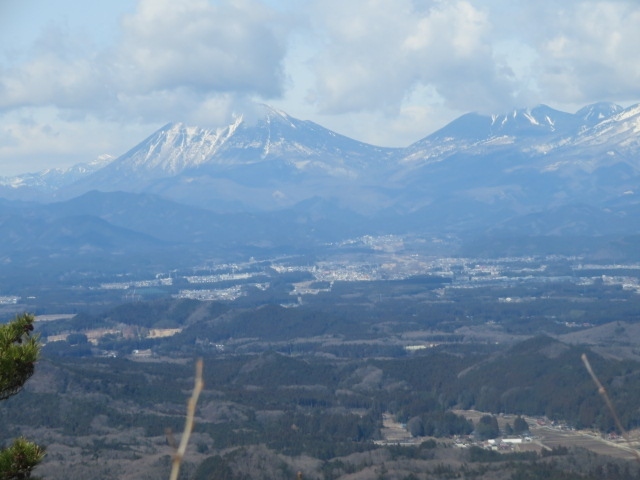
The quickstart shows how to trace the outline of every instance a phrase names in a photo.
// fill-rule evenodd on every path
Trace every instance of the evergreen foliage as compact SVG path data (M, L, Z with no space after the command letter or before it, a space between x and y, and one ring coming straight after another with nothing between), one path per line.
M483 415L478 422L476 426L476 434L481 440L497 438L500 434L500 430L496 417L491 415Z
M44 454L43 449L37 445L23 438L19 438L14 441L10 447L0 451L0 479L5 480L19 480L32 478L31 471L42 458Z
M514 420L513 429L513 433L517 434L518 435L525 433L529 431L529 426L525 419L523 417L519 416Z
M0 399L4 400L19 392L24 384L34 371L34 366L39 354L40 347L37 336L32 336L34 317L28 314L22 314L7 324L0 326ZM44 455L44 450L35 444L23 438L19 438L14 441L11 446L0 451L0 480L18 480L31 478L31 471L41 460Z

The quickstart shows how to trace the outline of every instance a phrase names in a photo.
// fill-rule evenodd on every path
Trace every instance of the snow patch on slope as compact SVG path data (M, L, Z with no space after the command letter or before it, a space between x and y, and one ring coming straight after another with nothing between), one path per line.
M99 170L111 163L115 158L108 154L103 154L94 160L86 163L77 164L66 168L53 168L33 173L27 173L12 177L0 177L0 186L5 186L15 189L29 187L40 188L44 190L56 190L71 183L76 180Z
M190 126L186 126L182 123L170 124L159 131L136 151L130 151L127 160L128 165L135 170L159 170L169 174L176 174L188 168L199 166L207 162L227 140L231 137L242 122L242 116L239 116L232 125L213 130Z

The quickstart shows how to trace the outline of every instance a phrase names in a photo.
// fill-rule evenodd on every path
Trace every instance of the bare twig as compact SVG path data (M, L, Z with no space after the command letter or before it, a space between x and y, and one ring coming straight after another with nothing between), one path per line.
M640 462L640 454L637 449L632 446L630 438L627 431L622 425L612 402L605 388L599 380L592 368L586 354L582 354L581 358L588 372L596 385L598 389L598 393L602 396L613 417L616 426L627 443L627 444L634 454L638 462Z
M187 416L183 433L178 447L174 455L170 480L177 480L179 473L182 460L185 454L191 432L193 428L195 412L197 401L204 386L202 375L203 369L203 362L200 358L196 363L195 385L192 395L189 400L187 410Z

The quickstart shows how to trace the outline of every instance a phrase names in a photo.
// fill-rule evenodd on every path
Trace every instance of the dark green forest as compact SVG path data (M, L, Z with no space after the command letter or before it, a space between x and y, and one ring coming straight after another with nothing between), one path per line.
M447 291L445 299L439 291L441 281L416 279L402 282L336 283L330 292L322 292L293 308L278 301L290 297L287 283L231 303L167 298L131 302L80 313L73 318L37 323L37 330L45 344L34 376L20 396L0 404L1 443L25 434L50 448L39 473L68 478L110 478L149 458L148 478L157 478L167 467L171 452L168 431L180 433L184 422L186 399L193 385L193 361L204 359L206 387L199 402L196 428L182 478L293 478L302 470L306 478L336 479L359 472L365 478L634 479L638 465L568 446L550 451L497 452L477 447L460 449L455 442L478 442L503 436L529 434L526 416L607 435L616 432L615 423L579 358L586 353L617 408L622 426L633 431L640 426L640 362L633 339L640 303L634 294L605 285L581 287L568 283L511 285ZM414 445L397 445L385 441L383 419L385 414L403 426ZM156 338L149 336L150 329L177 329L172 336ZM574 339L586 332L592 332L587 346ZM507 296L534 299L524 302L497 301ZM483 416L473 419L462 412L481 411ZM96 328L107 332L94 340ZM66 340L47 341L62 333Z

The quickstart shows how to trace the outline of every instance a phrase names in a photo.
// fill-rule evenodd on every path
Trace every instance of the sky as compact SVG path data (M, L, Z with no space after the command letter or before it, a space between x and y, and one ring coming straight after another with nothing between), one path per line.
M0 0L0 177L94 161L104 155L120 156L166 123L178 121L211 129L229 124L238 114L249 115L255 102L269 104L299 119L310 120L343 135L380 146L408 146L466 112L501 113L542 103L570 113L597 101L613 101L625 107L640 102L640 2L636 0L113 0L95 3L84 0Z

